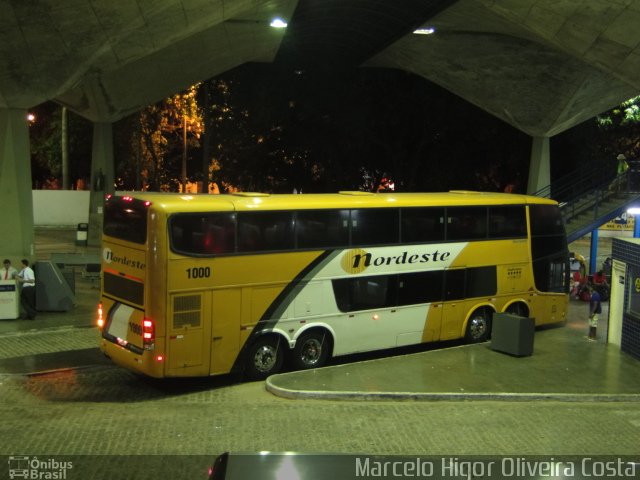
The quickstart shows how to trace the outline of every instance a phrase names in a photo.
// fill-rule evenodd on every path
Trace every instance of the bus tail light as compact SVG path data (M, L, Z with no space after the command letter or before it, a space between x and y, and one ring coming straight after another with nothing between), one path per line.
M102 302L99 302L97 306L97 326L101 329L101 331L104 326L104 322L103 307Z
M148 318L144 318L142 323L143 327L142 331L143 341L143 346L145 349L150 350L154 348L155 338L155 326L153 320Z

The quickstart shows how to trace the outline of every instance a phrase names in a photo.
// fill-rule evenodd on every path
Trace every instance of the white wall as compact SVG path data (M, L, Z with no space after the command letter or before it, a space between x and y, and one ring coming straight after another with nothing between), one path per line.
M33 198L34 222L34 226L71 226L76 227L78 223L88 223L89 219L89 213L90 191L76 190L32 190Z

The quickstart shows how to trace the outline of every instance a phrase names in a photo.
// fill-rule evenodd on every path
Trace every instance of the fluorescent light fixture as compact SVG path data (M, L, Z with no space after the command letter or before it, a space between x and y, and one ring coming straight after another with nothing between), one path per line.
M276 18L271 21L270 26L274 28L286 28L287 26L287 22L286 22L280 18Z
M632 207L627 210L628 215L629 214L634 215L640 215L640 207Z
M431 27L426 27L428 28L420 28L413 31L414 34L427 35L429 35L435 33L435 28Z

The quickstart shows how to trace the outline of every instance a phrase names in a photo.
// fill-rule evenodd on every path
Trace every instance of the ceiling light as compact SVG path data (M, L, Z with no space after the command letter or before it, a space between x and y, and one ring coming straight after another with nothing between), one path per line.
M286 22L280 18L276 18L271 21L270 26L274 28L286 28L287 26L287 22Z
M414 34L427 35L433 34L435 32L435 28L431 27L427 27L429 28L420 28L413 31Z

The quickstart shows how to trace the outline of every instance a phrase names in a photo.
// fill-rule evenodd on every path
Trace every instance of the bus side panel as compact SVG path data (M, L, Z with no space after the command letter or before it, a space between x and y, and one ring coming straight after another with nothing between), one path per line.
M171 294L169 300L169 313L167 324L167 340L168 356L167 375L172 376L203 376L209 374L210 354L210 341L211 323L204 320L211 317L211 291L194 291L177 294Z
M427 317L422 338L422 343L435 341L439 340L441 336L443 304L442 302L434 302L428 306Z
M513 294L530 292L533 286L533 280L530 273L529 265L525 263L501 265L499 265L497 272L498 295L513 295Z
M468 247L463 249L455 259L451 266L454 267L470 265L477 266L483 263L482 259L486 259L485 264L507 264L528 262L530 257L529 250L529 245L527 239L518 239L514 240L479 241L471 243Z
M212 312L211 321L212 327L211 340L210 375L229 373L240 350L240 331L239 326L241 322L242 288L214 290L212 298Z
M534 317L536 326L562 322L566 320L566 316L568 304L567 296L562 294L552 294L538 293L531 296L531 312L530 316Z

